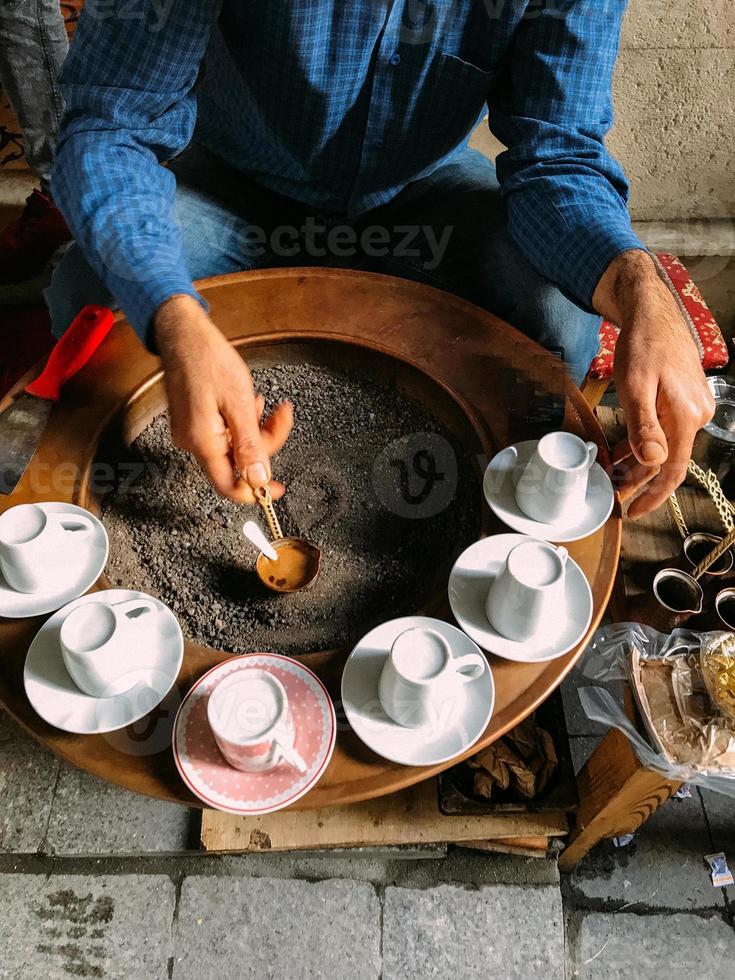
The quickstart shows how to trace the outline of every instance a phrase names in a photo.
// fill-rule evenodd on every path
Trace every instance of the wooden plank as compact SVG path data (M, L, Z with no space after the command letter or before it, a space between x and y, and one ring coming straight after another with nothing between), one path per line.
M546 857L548 852L549 844L549 836L506 838L501 840L465 841L461 843L461 847L492 853L504 853L533 858Z
M577 777L580 800L579 808L572 818L572 827L567 845L559 859L559 870L570 871L587 852L602 839L633 832L640 827L659 806L673 795L681 784L643 767L633 751L626 737L616 729L612 729L603 739Z
M260 817L240 817L211 810L203 811L201 834L202 847L207 851L240 852L329 849L333 848L412 845L515 838L561 836L567 833L568 823L566 813L525 814L521 813L485 816L445 816L438 810L436 782L431 779L395 794L353 804L308 811L284 810Z
M593 379L587 378L583 383L580 390L590 408L594 410L598 407L599 403L605 394L611 382L611 379Z

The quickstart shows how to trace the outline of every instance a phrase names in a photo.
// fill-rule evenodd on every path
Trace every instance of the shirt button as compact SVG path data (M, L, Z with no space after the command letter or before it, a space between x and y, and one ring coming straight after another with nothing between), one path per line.
M390 66L398 66L401 62L401 56L399 53L395 53L390 56L389 61Z

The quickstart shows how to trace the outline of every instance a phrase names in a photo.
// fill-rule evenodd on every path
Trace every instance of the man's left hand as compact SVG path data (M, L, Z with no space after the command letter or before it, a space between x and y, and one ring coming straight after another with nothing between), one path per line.
M643 486L643 490L630 506L628 516L637 518L658 508L685 478L696 432L714 415L715 403L701 366L698 352L675 298L660 277L650 256L641 250L620 254L605 271L595 291L593 303L598 312L621 327L615 354L615 383L628 428L628 438L613 448L613 463L623 464L623 477L617 488L624 496Z

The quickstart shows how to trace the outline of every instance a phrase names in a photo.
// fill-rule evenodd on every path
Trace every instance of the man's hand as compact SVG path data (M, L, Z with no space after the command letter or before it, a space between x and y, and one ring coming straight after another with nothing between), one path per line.
M628 428L628 438L613 449L613 462L626 464L620 490L625 496L644 485L644 489L627 511L630 517L637 518L659 507L684 479L696 432L713 417L715 404L700 363L698 352L675 298L660 277L650 256L645 251L629 251L618 256L603 274L593 297L594 307L606 318L620 326L620 335L615 353L615 383Z
M156 338L161 356L169 405L172 438L178 447L191 451L216 489L223 495L239 502L255 503L254 489L269 483L274 498L282 496L285 487L271 480L270 457L284 445L292 428L293 412L290 403L281 403L261 425L264 403L262 397L255 395L250 374L243 360L216 327L197 301L185 294L171 298L159 307L155 319Z

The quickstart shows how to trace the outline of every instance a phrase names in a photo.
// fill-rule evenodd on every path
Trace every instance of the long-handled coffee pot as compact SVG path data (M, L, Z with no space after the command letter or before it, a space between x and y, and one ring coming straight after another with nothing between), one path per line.
M265 586L274 591L282 593L292 593L308 588L318 576L321 560L321 550L314 544L304 539L284 536L274 509L272 497L269 489L266 485L255 490L256 497L264 512L273 539L272 546L276 553L276 560L261 552L256 562L256 572Z

